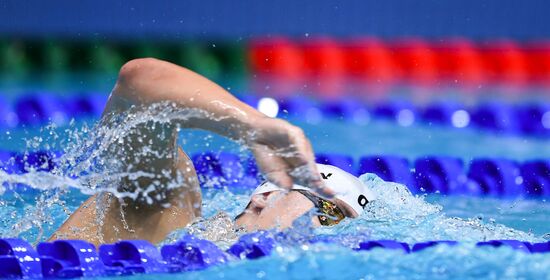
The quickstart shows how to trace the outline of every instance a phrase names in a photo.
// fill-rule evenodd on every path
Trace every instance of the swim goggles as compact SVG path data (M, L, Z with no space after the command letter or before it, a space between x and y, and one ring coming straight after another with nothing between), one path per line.
M332 226L337 224L345 218L344 213L339 209L337 205L330 201L326 200L314 195L308 191L296 189L292 191L296 191L300 193L310 200L318 210L321 215L318 215L318 218L321 225L326 226Z

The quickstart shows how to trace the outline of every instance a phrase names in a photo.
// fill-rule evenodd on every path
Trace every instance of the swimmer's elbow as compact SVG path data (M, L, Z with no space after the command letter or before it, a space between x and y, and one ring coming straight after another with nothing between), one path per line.
M121 85L128 86L136 85L139 81L143 79L147 74L152 72L159 68L162 61L154 58L139 58L137 59L133 59L125 63L121 68L119 72L118 79L117 83Z
M153 58L139 58L128 61L121 67L113 94L138 103L148 103L179 98L183 94L190 91L185 90L185 85L192 85L197 79L198 75L184 68L168 62ZM177 88L176 94L173 93L175 88Z
M157 98L156 94L158 94L155 90L159 88L159 83L164 77L169 76L167 62L153 58L139 58L128 61L121 67L113 94L124 98L128 100L132 100L139 103L148 102Z

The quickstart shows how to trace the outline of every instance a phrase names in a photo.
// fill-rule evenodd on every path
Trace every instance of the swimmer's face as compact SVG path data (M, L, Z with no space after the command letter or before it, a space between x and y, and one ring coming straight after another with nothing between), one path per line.
M237 217L236 222L237 226L242 227L249 231L268 229L275 228L282 229L291 227L293 222L313 208L314 206L310 200L300 193L296 191L285 192L279 191L272 191L272 192L257 194L252 197L250 202L246 209ZM314 214L311 218L311 224L316 227L320 225L318 217ZM341 209L346 212L346 216L355 216L346 209ZM344 208L341 203L338 203L339 208Z

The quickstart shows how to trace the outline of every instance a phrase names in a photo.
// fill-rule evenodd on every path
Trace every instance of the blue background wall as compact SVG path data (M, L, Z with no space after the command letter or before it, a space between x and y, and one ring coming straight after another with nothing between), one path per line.
M2 37L19 36L55 36L108 38L117 37L156 37L170 39L197 37L214 37L245 38L253 35L280 34L299 36L327 34L340 36L359 35L374 35L382 37L420 36L429 37L467 36L475 39L494 38L533 39L550 38L550 1L540 0L523 1L509 0L359 0L338 1L322 0L309 1L289 0L267 1L218 1L212 0L190 1L154 1L138 0L134 1L84 0L0 0L0 33Z

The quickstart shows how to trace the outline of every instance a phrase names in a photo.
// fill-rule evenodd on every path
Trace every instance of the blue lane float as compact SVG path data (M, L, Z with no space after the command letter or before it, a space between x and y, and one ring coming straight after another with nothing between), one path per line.
M181 268L181 270L197 270L206 268L210 266L222 264L228 262L228 257L224 252L213 243L207 240L201 239L194 236L186 234L175 244L163 246L161 250L163 258L170 264Z
M69 116L77 116L100 117L102 113L107 102L108 97L106 95L97 93L85 93L76 96L75 98L68 99L66 102L66 106Z
M368 122L370 118L370 114L367 108L361 101L352 99L339 99L334 101L325 103L320 107L324 115L329 118L336 119L344 121L352 121L360 124Z
M240 237L238 241L229 248L227 252L231 254L240 259L254 259L270 255L276 244L276 242L272 234L266 231L261 231L253 233L246 234Z
M498 132L514 134L520 132L520 124L517 115L517 110L509 104L497 102L490 103L482 104L472 111L471 117L472 123L478 127Z
M94 246L87 242L80 240L61 240L50 243L41 243L36 247L41 260L42 268L42 273L44 278L64 278L87 277L95 277L105 275L105 267L98 255Z
M0 278L42 278L42 273L41 260L37 252L26 242L24 240L12 238L0 239Z
M477 159L472 161L468 177L479 185L485 195L512 197L516 197L522 195L524 192L522 188L522 182L520 179L520 170L518 164L512 160L502 159Z
M19 121L17 115L12 107L3 97L4 96L0 96L0 128L11 128L16 127L19 123Z
M0 278L20 278L29 279L52 278L75 278L158 273L173 273L205 269L212 266L221 265L242 259L248 259L252 260L271 255L278 244L277 239L270 232L261 231L244 235L225 252L211 242L188 234L182 236L180 240L174 244L164 245L160 249L145 240L125 240L112 244L101 245L98 253L92 244L81 240L60 240L49 243L45 242L38 245L36 250L24 240L12 238L0 239ZM414 244L409 244L393 240L366 240L359 243L357 247L349 248L358 251L370 251L374 249L390 250L407 254L420 252L426 249L441 245L456 246L459 242L446 240L421 242ZM532 243L515 240L492 240L477 243L477 247L505 247L528 254L543 253L550 253L550 242L540 243ZM315 243L319 241L313 239L310 243Z
M103 262L109 274L120 275L129 275L139 273L155 273L170 272L171 270L169 266L162 260L161 255L157 248L146 240L125 240L112 244L101 245L99 249L99 256Z
M431 248L435 246L444 244L448 246L454 246L460 243L456 242L458 241L442 240L440 241L430 241L418 243L414 244L411 249L411 252L416 252L421 251L426 249Z
M402 113L405 111L409 111L416 114L416 109L413 104L407 101L401 100L396 101L392 101L380 103L376 104L373 109L373 115L381 118L392 119L397 119L400 113Z
M383 180L400 183L409 186L414 186L413 181L413 177L410 169L408 160L406 158L395 156L368 156L360 158L358 174L370 173L374 173L381 177Z
M2 170L7 173L15 173L16 167L14 167L13 161L16 154L8 151L0 151L0 170Z
M395 241L393 240L372 240L370 241L360 242L359 247L355 250L360 251L369 251L373 249L378 248L400 251L404 253L409 253L411 252L410 247L407 243Z
M475 245L479 247L484 246L500 247L503 246L509 247L515 250L522 251L526 253L531 253L527 242L523 242L516 240L492 240L490 241L479 242Z
M321 117L322 112L320 104L314 100L309 98L303 97L295 97L291 98L287 98L279 100L279 111L281 112L280 117L299 117L303 118L314 117Z
M543 196L550 197L550 160L537 160L535 161L529 161L524 163L521 168L521 172L523 180L523 184L525 189L526 194L530 196Z
M464 127L469 124L469 120L460 119L461 117L460 112L465 112L465 108L461 104L454 102L438 102L429 104L424 108L422 109L420 114L423 121L430 123L434 123L444 125L459 127ZM460 120L464 123L459 123Z
M448 101L438 101L421 107L405 100L392 100L372 105L352 98L341 99L323 102L302 96L278 99L279 117L294 117L317 121L323 118L335 119L363 124L368 122L371 117L394 120L399 124L407 126L419 121L430 124L438 124L443 126L460 128L472 126L485 130L501 133L531 135L538 137L550 137L550 103L541 102L516 105L495 101L481 104L468 108L458 102ZM42 125L50 121L61 123L75 117L91 117L98 118L101 114L106 103L108 95L104 93L76 93L66 97L43 92L23 95L12 102L8 102L4 99L0 99L0 115L4 117L0 122L0 128L10 128L19 125ZM251 94L241 96L242 100L253 107L257 107L259 98Z
M319 153L321 154L316 154L316 162L319 163L323 164L327 164L339 167L341 169L352 174L356 173L354 166L354 164L353 157L346 155L337 154L331 153L332 154L324 153Z
M531 253L546 253L550 252L550 242L546 242L542 243L533 243L527 244L528 247Z
M199 179L200 184L215 188L228 187L249 187L256 186L258 182L258 169L254 162L248 160L245 165L239 155L230 153L223 152L221 153L201 153L192 156L192 160Z
M50 122L50 121L57 124L62 124L68 121L69 117L66 110L66 105L64 101L57 97L41 93L37 93L37 94L26 96L18 100L15 106L15 111L21 124L35 126Z
M91 117L96 118L100 117L107 102L108 96L102 93L80 93L68 97L64 97L48 93L39 92L35 93L22 95L12 102L7 102L3 99L0 99L0 114L2 118L0 122L0 128L13 128L19 125L30 126L37 126L46 124L50 122L58 124L66 124L71 118L82 117Z
M522 133L530 135L543 136L550 136L550 103L532 103L528 104L522 105L517 108L518 112L518 116L519 122L521 126Z
M417 189L416 192L424 191L430 193L435 193L448 194L452 193L456 194L463 193L465 194L472 193L472 190L467 189L467 179L464 173L463 163L461 159L449 157L427 157L418 159L414 162L415 170L415 186L423 189L424 190Z
M339 154L317 154L316 158L317 162L335 165L357 176L366 173L374 173L384 180L404 184L414 193L418 194L429 193L437 193L447 195L460 195L479 196L488 195L498 197L550 197L550 160L533 160L520 163L506 159L495 159L485 158L475 159L471 161L468 168L464 167L463 161L457 158L441 156L433 156L419 157L412 166L407 159L402 157L382 155L361 157L357 165L351 156ZM191 156L202 187L209 188L218 188L247 189L255 187L263 180L253 157L245 157L231 153L224 152L220 153L201 153ZM49 151L38 151L21 154L5 151L0 151L0 169L9 174L22 174L31 170L44 171L50 171L55 168L57 159L62 154ZM24 190L24 188L17 186L16 190Z
M54 169L55 165L55 160L59 157L58 153L47 151L37 151L24 154L16 154L14 157L13 164L15 165L13 170L16 173L28 172L29 170L44 171L50 171Z

